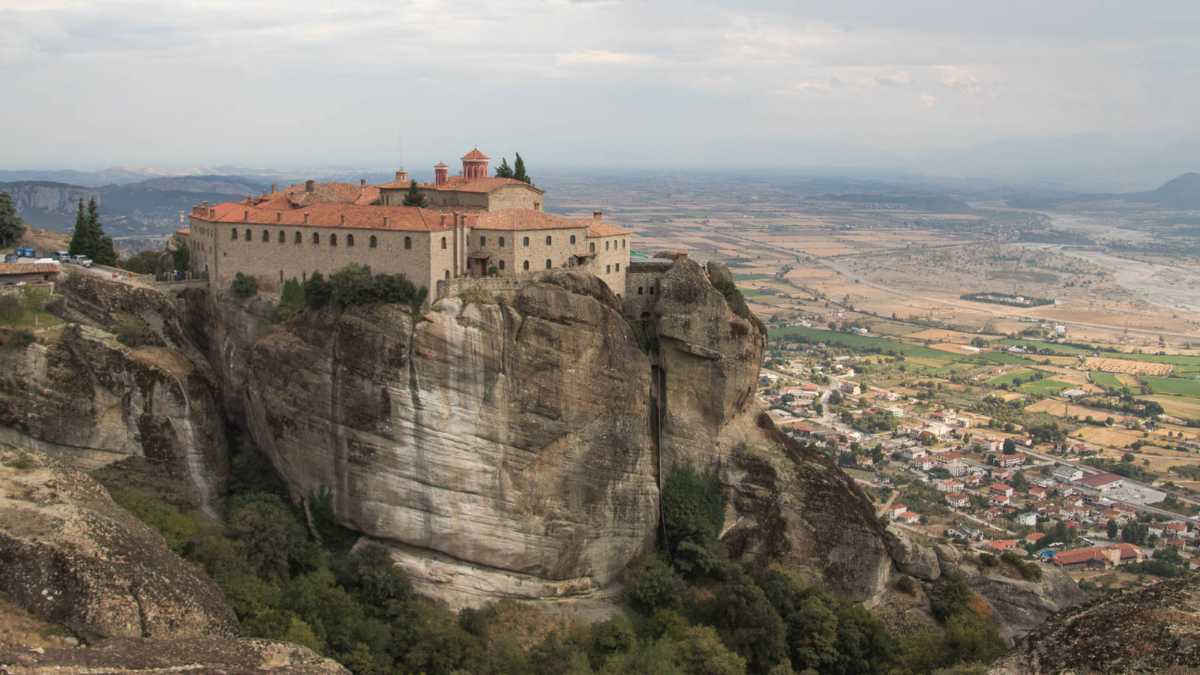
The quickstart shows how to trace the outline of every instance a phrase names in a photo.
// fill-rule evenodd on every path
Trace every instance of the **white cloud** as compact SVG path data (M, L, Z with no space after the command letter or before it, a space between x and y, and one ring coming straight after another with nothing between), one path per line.
M973 94L982 91L978 78L970 68L959 65L943 65L936 68L940 76L940 81L942 85L948 88Z
M649 64L655 60L653 56L647 54L601 50L578 50L559 55L556 59L556 63L561 66L582 65L609 65L632 66Z

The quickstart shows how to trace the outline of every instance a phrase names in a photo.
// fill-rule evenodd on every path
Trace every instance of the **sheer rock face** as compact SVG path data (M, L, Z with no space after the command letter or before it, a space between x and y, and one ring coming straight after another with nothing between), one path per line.
M395 545L396 559L410 569L422 589L456 604L477 604L494 597L540 597L586 593L610 582L635 555L651 546L657 521L656 467L649 431L649 364L607 290L592 276L565 274L524 287L506 304L463 304L458 298L441 301L415 325L404 307L380 306L310 314L258 338L250 360L246 418L257 442L266 450L297 496L332 489L336 515L345 526Z
M104 488L87 476L30 450L0 450L0 577L0 590L14 603L46 621L59 624L86 639L110 637L179 638L207 636L226 637L236 635L237 624L219 589L206 576L170 551L160 535L115 504Z
M1050 616L1056 612L1077 605L1085 600L1086 596L1066 571L1046 565L1042 567L1042 578L1037 581L1025 581L996 573L980 574L970 567L964 565L959 567L965 574L968 587L985 599L995 612L1001 636L1009 644L1037 628Z
M348 675L349 671L333 661L319 656L307 648L286 643L255 639L192 638L188 639L153 640L124 638L106 640L85 648L55 647L38 651L22 650L0 650L0 672L16 675L32 675L70 673L90 673L151 675L190 672L213 674L284 673L291 675Z
M1017 645L1017 649L990 670L997 675L1068 673L1195 672L1200 668L1200 577L1191 575L1143 587L1128 588L1054 615Z
M59 287L59 298L52 310L70 322L58 338L0 354L0 439L31 445L82 468L91 468L131 456L144 457L198 486L197 502L205 504L225 475L225 439L216 381L206 358L190 344L172 304L160 293L75 273ZM119 341L118 335L136 333L136 340Z

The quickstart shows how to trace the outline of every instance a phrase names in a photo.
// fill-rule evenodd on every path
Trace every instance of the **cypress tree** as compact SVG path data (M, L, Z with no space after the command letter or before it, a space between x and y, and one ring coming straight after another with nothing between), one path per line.
M515 164L512 177L515 179L528 183L532 182L529 176L527 175L523 159L519 153L516 153L515 158Z
M403 201L403 205L408 206L423 207L427 206L425 196L418 190L416 180L411 180L410 187Z
M8 246L14 244L23 234L25 230L25 224L17 213L11 196L5 192L0 192L0 246Z
M502 158L501 163L497 168L495 172L495 177L500 178L513 178L513 170L509 165L506 158Z
M87 237L87 221L85 216L83 199L80 197L77 208L77 213L72 236L69 246L69 253L71 256L85 254L85 241Z

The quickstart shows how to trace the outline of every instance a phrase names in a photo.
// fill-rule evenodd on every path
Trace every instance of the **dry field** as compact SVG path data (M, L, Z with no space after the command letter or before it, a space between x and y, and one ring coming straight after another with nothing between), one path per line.
M909 337L920 340L929 340L937 342L963 344L968 344L974 339L981 336L975 334L949 330L937 329L926 329L910 334Z
M1090 370L1099 370L1104 372L1131 375L1142 375L1165 376L1169 375L1175 367L1169 364L1100 357L1088 357L1085 362L1085 367Z
M1141 432L1116 427L1110 428L1086 426L1076 430L1073 436L1088 443L1098 445L1123 448L1142 438Z
M1129 416L1117 414L1112 411L1101 410L1073 404L1064 404L1062 400L1044 399L1025 407L1025 412L1038 413L1044 413L1059 417L1076 417L1080 419L1085 419L1089 416L1096 420L1103 420L1110 416L1117 422L1122 424L1133 420ZM1084 427L1091 430L1091 427Z
M1169 470L1172 466L1185 465L1200 465L1200 456L1195 455L1150 445L1142 446L1141 451L1135 453L1135 463L1140 466L1154 473L1164 476L1168 475ZM1120 461L1127 450L1121 449L1105 449L1099 455L1108 460Z
M1180 417L1196 419L1200 419L1200 399L1194 399L1165 395L1154 395L1142 397L1151 400L1155 401L1162 405L1167 414Z

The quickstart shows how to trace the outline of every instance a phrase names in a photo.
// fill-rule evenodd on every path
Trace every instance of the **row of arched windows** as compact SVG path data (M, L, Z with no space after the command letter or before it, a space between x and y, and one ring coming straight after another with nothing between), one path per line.
M353 234L346 234L343 241L346 247L355 247L355 239ZM339 245L337 233L331 233L328 237L328 245L335 247ZM278 230L276 239L279 244L286 244L287 236L284 230ZM261 231L261 242L266 243L271 242L271 235L269 230L265 229ZM302 244L303 238L301 231L294 231L292 240L294 244ZM368 248L377 248L379 239L374 235L370 235L368 239ZM321 242L321 235L314 231L311 235L311 243L318 246ZM252 229L246 228L242 240L249 242L253 241ZM239 240L239 228L231 228L231 240L235 241ZM405 249L411 249L411 237L405 237Z

